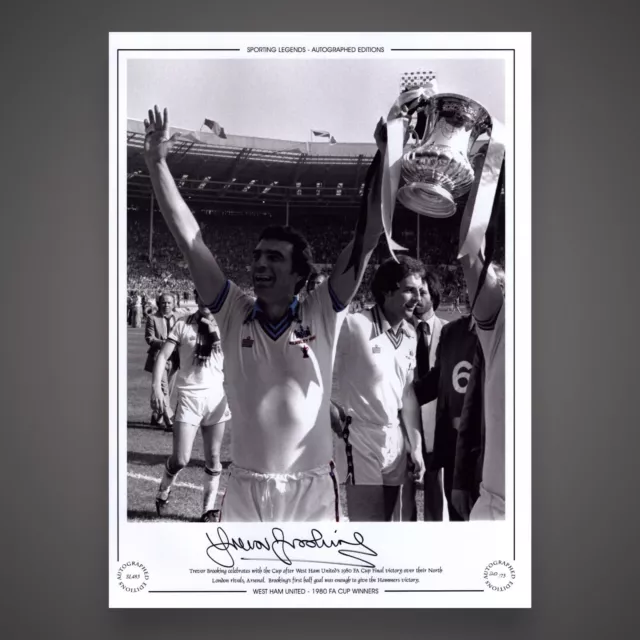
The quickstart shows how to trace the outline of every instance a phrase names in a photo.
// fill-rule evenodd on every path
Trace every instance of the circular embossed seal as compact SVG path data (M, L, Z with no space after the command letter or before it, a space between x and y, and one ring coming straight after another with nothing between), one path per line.
M486 586L494 591L505 591L511 587L516 576L515 571L510 563L501 560L491 562L485 569L483 577Z
M123 564L119 569L117 575L118 585L125 591L132 593L143 591L147 586L149 579L149 575L148 571L144 565L135 561L130 561Z

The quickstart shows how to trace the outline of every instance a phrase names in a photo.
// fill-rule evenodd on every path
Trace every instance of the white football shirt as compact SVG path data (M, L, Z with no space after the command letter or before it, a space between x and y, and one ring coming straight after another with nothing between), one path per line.
M393 333L388 322L377 305L371 308L348 316L343 325L338 343L334 379L334 399L351 415L353 420L372 426L398 425L404 390L413 378L417 340L414 328L403 320L397 334Z
M472 512L472 519L484 512L489 503L493 519L504 519L505 481L505 316L505 307L504 302L495 320L485 324L476 323L478 337L482 346L485 359L485 372L484 403L486 432L481 488L481 495Z
M180 368L177 374L176 387L183 395L200 396L204 393L219 392L222 396L224 379L223 368L223 353L221 347L219 328L215 325L218 338L214 342L211 356L208 361L202 364L194 362L198 328L197 314L193 314L177 321L170 334L168 340L176 345L179 351L180 361Z
M336 342L346 311L331 289L330 281L326 280L300 303L296 297L283 319L277 324L269 323L255 300L241 291L234 283L228 282L210 308L215 315L220 328L225 361L226 396L233 416L232 458L239 467L263 473L291 473L310 470L329 463L332 458L332 441L329 414L329 407Z

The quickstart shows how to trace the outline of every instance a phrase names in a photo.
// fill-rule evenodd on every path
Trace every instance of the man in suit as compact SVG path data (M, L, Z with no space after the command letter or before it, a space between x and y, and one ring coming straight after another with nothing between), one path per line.
M420 299L414 311L414 324L417 335L416 370L415 380L423 378L435 365L438 346L442 330L447 322L435 315L440 303L440 284L436 275L427 270L420 292ZM433 460L436 420L436 401L434 400L421 406L421 415L423 438L423 453L425 465L424 486L424 521L442 521L443 499L442 483L439 469L434 469Z
M177 320L177 315L174 311L174 296L169 293L162 293L158 299L158 312L146 316L145 339L149 347L144 370L153 374L154 364L160 351ZM179 353L176 349L168 359L162 379L162 389L164 396L164 411L161 416L154 410L151 417L151 425L158 425L161 419L165 420L165 431L171 431L173 426L173 412L170 402L170 398L176 374L179 368Z

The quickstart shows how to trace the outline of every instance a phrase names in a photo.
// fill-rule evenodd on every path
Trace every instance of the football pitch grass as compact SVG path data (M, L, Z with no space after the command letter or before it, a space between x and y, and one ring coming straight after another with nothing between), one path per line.
M128 520L132 522L159 522L155 506L155 497L167 457L172 453L172 434L150 424L151 411L150 402L151 374L143 370L148 347L144 339L144 328L135 329L127 327L127 504ZM197 522L202 514L204 458L201 434L199 431L194 442L191 461L188 466L181 471L173 487L167 511L162 520L168 522ZM232 419L225 431L222 445L221 458L223 468L216 505L219 509L227 483L231 459L230 452ZM340 485L341 520L348 520L344 487ZM422 518L422 491L417 491L418 519ZM442 317L448 320L453 319L452 315L443 313ZM172 405L175 409L176 395L174 390Z
M127 508L129 521L160 521L156 513L155 498L166 460L172 451L172 434L166 432L160 427L152 427L150 423L151 413L150 402L151 374L143 370L148 346L144 339L144 328L136 329L129 327L127 331L127 395ZM180 473L173 487L167 511L161 520L189 522L198 521L202 513L204 462L202 439L199 430L194 443L191 461ZM223 468L216 508L219 508L228 477L230 460L230 429L226 429L222 446L221 457ZM175 409L176 394L174 390L172 405Z

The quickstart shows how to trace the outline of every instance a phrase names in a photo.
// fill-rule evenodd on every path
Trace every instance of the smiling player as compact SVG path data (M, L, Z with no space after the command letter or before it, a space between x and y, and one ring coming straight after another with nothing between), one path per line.
M157 106L146 121L145 158L161 211L187 262L200 296L214 314L220 329L225 361L228 400L233 417L232 456L234 462L222 507L222 521L309 521L336 520L339 516L337 481L333 466L329 408L335 343L349 303L357 289L366 266L382 232L379 177L380 153L385 151L384 124L380 120L375 135L379 150L367 176L365 194L355 238L338 258L332 275L300 303L297 297L311 272L312 252L304 237L288 227L273 227L263 231L253 254L252 275L256 301L227 279L204 241L198 223L182 198L167 165L167 155L171 147L167 109L162 116Z
M371 287L376 304L371 308L349 316L343 325L338 344L333 382L334 420L336 410L350 419L349 429L343 436L346 446L344 453L338 457L340 475L346 477L349 519L353 521L387 521L403 519L401 489L407 478L406 432L416 480L422 480L424 469L420 423L420 410L412 386L417 342L412 320L425 276L424 266L415 259L399 255L399 263L389 258L376 271Z

